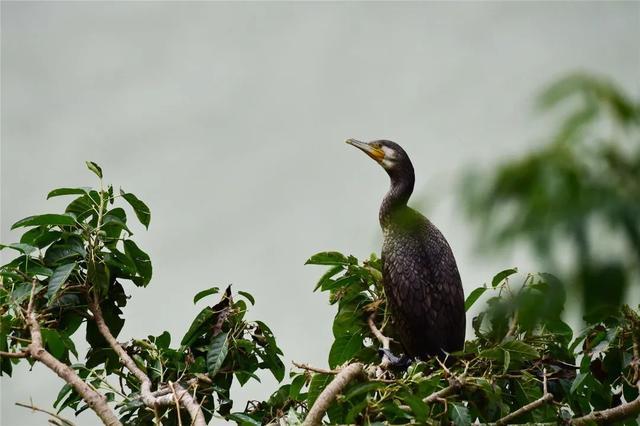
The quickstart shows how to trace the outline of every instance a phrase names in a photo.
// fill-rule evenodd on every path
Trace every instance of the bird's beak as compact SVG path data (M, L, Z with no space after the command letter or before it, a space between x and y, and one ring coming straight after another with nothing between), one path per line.
M349 139L345 142L363 151L373 159L378 162L382 162L384 160L385 154L383 150L378 148L373 147L369 144L364 142L353 139Z

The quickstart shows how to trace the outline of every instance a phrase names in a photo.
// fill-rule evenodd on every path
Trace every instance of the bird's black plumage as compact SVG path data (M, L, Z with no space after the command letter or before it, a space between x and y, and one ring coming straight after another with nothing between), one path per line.
M384 167L391 179L391 186L380 207L379 217L384 236L382 251L383 279L387 299L400 341L408 355L422 358L462 349L464 343L465 323L464 296L460 277L451 248L439 230L423 215L407 206L415 181L413 166L406 152L396 143L383 140L366 143L350 140L347 142L361 149Z

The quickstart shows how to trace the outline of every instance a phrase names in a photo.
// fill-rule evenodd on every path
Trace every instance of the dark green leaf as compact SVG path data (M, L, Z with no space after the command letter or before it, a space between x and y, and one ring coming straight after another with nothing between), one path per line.
M323 286L327 283L331 281L331 278L337 274L345 269L342 265L336 265L329 269L320 279L314 288L314 292L319 288Z
M350 263L349 259L342 254L338 252L322 252L314 255L305 262L305 264L324 265L349 265Z
M152 275L152 265L148 254L141 250L132 240L129 239L124 241L125 254L132 259L140 276L140 280L134 280L135 284L141 286L146 286L150 282Z
M150 222L150 211L147 205L136 197L133 193L126 193L121 190L121 194L124 199L130 204L133 209L136 216L143 225L148 229Z
M94 162L90 161L86 161L86 164L89 170L90 170L93 172L101 179L103 178L102 169Z
M209 295L213 295L218 293L220 288L216 287L212 287L212 288L207 289L199 292L195 295L193 299L193 303L195 304L200 300L205 297Z
M199 337L203 334L208 324L209 320L213 317L214 313L210 307L206 307L195 318L187 332L184 336L180 344L184 346L189 346Z
M236 412L238 413L233 413L228 416L229 420L233 420L242 426L261 426L262 422L255 419L244 413Z
M79 188L58 188L51 191L47 194L47 199L54 197L66 195L72 195L77 194L79 195L88 194L91 189L90 187L81 187Z
M320 394L331 381L333 379L333 375L321 374L314 374L309 385L309 388L307 396L307 403L310 408L313 404L317 398Z
M244 297L253 305L255 305L255 299L250 293L243 291L238 291L238 294Z
M74 269L75 269L77 265L74 261L73 263L62 265L56 268L53 272L48 284L47 293L48 304L51 304L56 298L60 288L67 280Z
M496 287L498 285L503 281L510 276L518 272L517 268L510 268L512 269L507 269L500 272L493 277L492 282L492 287Z
M0 250L4 249L5 248L10 248L18 251L26 255L28 255L33 252L37 250L37 248L32 246L28 244L20 243L11 243L13 244L6 245L0 244Z
M20 227L33 226L46 225L71 226L76 224L75 220L72 216L65 214L64 215L58 214L44 214L42 215L30 216L21 220L17 222L12 225L11 229L15 229Z
M226 357L228 352L227 333L220 333L212 339L207 351L207 365L209 376L214 377L222 365Z
M351 359L362 347L362 342L363 338L361 334L357 333L356 334L346 335L340 337L335 340L331 348L329 356L329 364L332 369Z
M479 287L472 291L466 299L465 302L465 311L468 311L471 306L482 296L487 289L486 287Z
M460 404L452 403L449 406L449 417L452 421L455 426L467 426L471 425L471 419L468 408Z

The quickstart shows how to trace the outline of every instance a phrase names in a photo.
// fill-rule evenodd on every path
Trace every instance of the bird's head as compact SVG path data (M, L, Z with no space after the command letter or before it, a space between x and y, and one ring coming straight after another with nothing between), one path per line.
M377 140L369 142L363 142L353 139L348 139L345 143L352 145L361 150L383 167L390 175L403 169L410 168L413 170L411 163L407 154L401 146L394 142L386 140Z

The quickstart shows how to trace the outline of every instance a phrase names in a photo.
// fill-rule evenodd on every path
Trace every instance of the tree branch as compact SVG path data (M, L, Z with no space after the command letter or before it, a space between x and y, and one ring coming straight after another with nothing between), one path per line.
M497 426L506 425L511 423L515 419L526 413L534 410L541 406L547 402L553 400L553 395L548 392L547 384L547 380L546 369L543 369L543 395L538 399L499 419L496 423Z
M324 390L320 394L309 411L302 426L315 426L320 425L325 414L330 405L336 398L339 393L352 381L360 377L365 377L363 363L353 363L341 369L340 371Z
M35 287L35 280L32 285L32 290L28 305L26 316L26 322L31 334L31 343L28 348L31 357L42 363L54 372L62 379L73 387L91 409L95 412L105 425L110 426L121 426L121 423L115 414L108 405L106 397L93 389L85 382L80 378L72 368L58 360L45 350L42 339L41 329L33 310Z
M384 335L382 333L377 327L375 323L375 317L376 315L374 311L368 318L368 324L370 329L372 333L380 343L383 349L390 350L390 339ZM379 368L383 369L387 369L391 362L389 358L385 352L382 358Z
M89 308L93 314L93 318L99 331L119 358L121 363L141 382L141 399L144 404L152 409L161 405L170 405L174 403L173 399L174 393L170 391L163 396L157 398L151 390L152 383L148 376L136 365L134 361L124 349L117 341L110 331L105 321L99 304L95 297L89 297ZM189 413L191 417L193 426L206 426L206 422L200 406L194 398L183 387L176 383L174 383L175 394L177 395L181 404Z
M333 375L337 374L341 371L339 370L332 370L315 367L305 363L298 363L294 361L292 361L292 363L295 367L309 371L316 372L316 373Z
M0 358L25 358L30 356L29 352L27 351L12 352L8 352L0 351Z
M27 408L33 410L31 411L36 411L44 413L58 420L60 424L68 426L75 426L74 423L53 412L37 407L31 401L30 405L22 403L16 402L15 405L21 407Z

